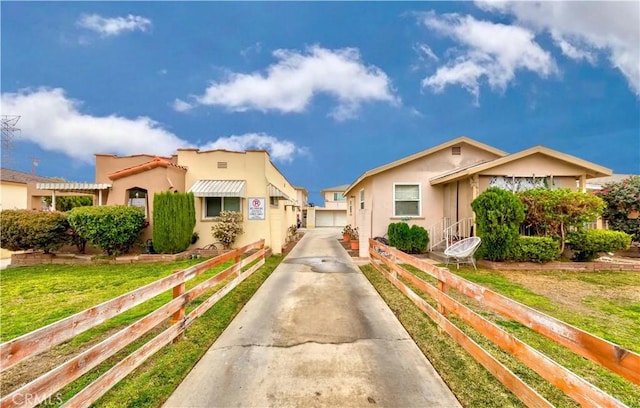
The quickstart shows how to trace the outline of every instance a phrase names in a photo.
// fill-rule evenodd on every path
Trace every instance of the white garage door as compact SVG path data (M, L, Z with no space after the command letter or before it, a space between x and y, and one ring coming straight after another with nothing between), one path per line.
M334 219L333 212L329 211L316 211L316 227L333 227L334 225Z
M316 211L316 227L344 227L346 224L346 211Z

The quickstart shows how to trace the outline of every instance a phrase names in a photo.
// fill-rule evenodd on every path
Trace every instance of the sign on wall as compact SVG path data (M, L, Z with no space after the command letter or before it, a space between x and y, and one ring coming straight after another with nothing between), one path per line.
M247 201L248 203L248 220L265 220L265 203L266 201L264 197L249 197Z

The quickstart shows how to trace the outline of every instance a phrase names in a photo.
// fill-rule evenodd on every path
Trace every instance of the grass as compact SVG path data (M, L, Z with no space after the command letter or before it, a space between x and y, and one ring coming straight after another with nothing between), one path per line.
M203 261L199 259L163 264L131 265L108 265L90 266L52 265L2 270L2 303L0 307L3 341L13 338L168 275L172 272ZM271 256L263 266L222 299L188 328L184 338L163 348L96 402L95 406L122 406L157 407L165 401L190 370L280 262L283 257ZM131 323L168 301L172 294L168 291L54 349L51 358L69 353L90 343L94 343L116 329ZM52 398L53 405L66 400L86 386L120 360L145 343L165 328L167 324L149 333L62 390ZM205 273L187 283L187 289L221 271L226 266L221 266ZM190 308L198 304L196 299ZM27 290L31 286L35 287L33 291ZM38 299L45 299L40 304Z
M640 309L637 298L621 295L621 291L640 293L640 274L617 272L589 273L554 272L535 273L527 272L517 273L461 268L458 274L470 280L492 289L540 311L635 351L640 347L639 325ZM364 273L389 304L417 343L440 373L464 406L521 406L513 401L511 393L494 379L477 363L466 352L445 334L440 334L434 323L371 267L363 267ZM640 388L541 336L518 323L503 318L452 290L452 296L504 329L631 407L640 407ZM555 405L561 407L577 406L574 402L531 370L495 346L457 318L451 317L452 321L466 333ZM556 287L568 287L573 293L564 297L552 296ZM431 283L436 281L408 266L413 272ZM555 287L548 282L556 282Z

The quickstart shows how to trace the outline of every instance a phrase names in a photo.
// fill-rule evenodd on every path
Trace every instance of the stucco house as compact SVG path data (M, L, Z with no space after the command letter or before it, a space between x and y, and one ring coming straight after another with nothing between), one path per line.
M296 200L299 205L296 212L296 220L300 220L300 227L305 228L307 225L307 209L309 205L308 202L308 191L306 188L299 186L293 186L296 191Z
M200 237L195 246L199 248L215 242L211 230L221 210L240 211L243 216L243 232L234 244L240 246L263 239L276 255L286 243L288 227L296 223L296 213L299 207L296 190L270 160L268 152L261 150L250 150L243 152L220 150L201 151L197 149L178 149L177 153L169 158L143 154L127 156L118 156L110 154L96 154L95 183L42 183L38 186L54 192L75 190L94 193L96 205L126 205L140 207L146 214L149 225L143 232L142 241L153 237L153 200L156 193L169 191L174 192L194 192L196 211L196 225L194 229Z
M346 224L347 202L343 192L349 185L346 184L327 188L320 190L324 200L324 206L320 207L314 207L308 211L308 223L311 228L316 227L344 227Z
M359 228L360 236L360 256L368 258L368 238L378 236L385 236L389 223L404 221L422 226L429 231L431 249L444 244L453 237L460 238L474 235L474 214L470 205L477 196L489 187L496 186L516 191L537 186L545 186L549 188L568 188L586 191L588 178L611 176L611 169L539 145L516 153L510 154L467 137L460 137L450 141L365 172L345 189L348 204L347 223Z

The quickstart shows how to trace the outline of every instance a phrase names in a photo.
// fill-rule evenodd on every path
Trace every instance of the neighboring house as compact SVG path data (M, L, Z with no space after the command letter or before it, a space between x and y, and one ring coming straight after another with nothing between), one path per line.
M288 226L296 224L296 213L300 207L296 200L297 191L271 162L268 153L262 150L252 150L244 152L234 152L223 150L201 151L194 149L180 149L172 157L161 157L150 155L117 156L106 154L96 154L95 183L83 183L75 186L68 183L44 184L40 186L55 191L67 191L73 187L95 194L98 205L127 205L142 208L150 225L143 231L142 240L153 237L153 201L155 193L166 192L193 192L195 197L196 225L194 229L200 237L195 246L201 247L215 242L211 229L222 209L242 212L244 233L239 236L234 245L240 246L265 238L265 245L271 247L274 253L279 254L286 243Z
M299 205L296 215L296 220L300 220L300 227L305 228L307 225L307 219L308 197L308 191L305 187L293 186L296 191L296 200Z
M536 186L586 190L588 179L611 175L611 169L541 146L537 146L512 154L508 154L500 150L466 137L460 137L448 142L365 172L344 190L348 205L347 222L358 228L360 233L360 256L368 258L368 239L377 236L384 236L390 223L404 221L426 227L430 236L430 248L445 244L452 237L462 238L474 235L474 215L470 204L480 193L492 186L518 191Z
M312 227L345 227L347 218L347 201L344 192L349 185L346 184L320 190L324 200L324 207L315 207L308 212L308 224Z

